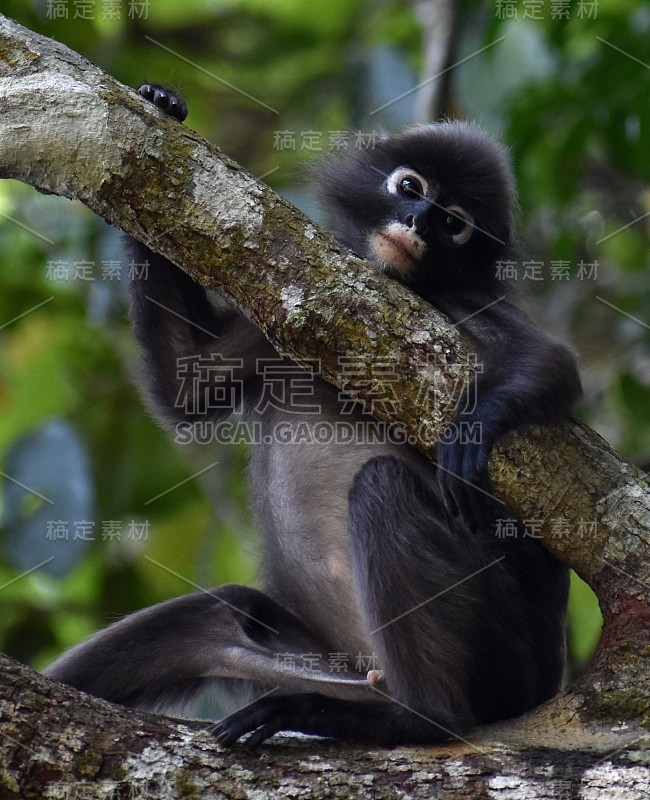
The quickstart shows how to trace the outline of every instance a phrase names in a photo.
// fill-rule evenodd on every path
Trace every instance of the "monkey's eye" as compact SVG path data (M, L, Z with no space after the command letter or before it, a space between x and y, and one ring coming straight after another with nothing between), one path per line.
M464 244L469 240L474 231L474 221L471 215L458 206L450 206L442 211L442 219L445 230L456 244Z
M413 170L403 167L399 167L392 172L387 179L386 186L389 193L394 195L398 195L414 200L421 199L426 195L428 188L426 180Z

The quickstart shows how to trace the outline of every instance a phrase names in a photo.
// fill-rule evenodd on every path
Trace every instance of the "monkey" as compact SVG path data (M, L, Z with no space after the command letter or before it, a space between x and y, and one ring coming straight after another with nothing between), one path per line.
M498 275L498 264L514 254L515 184L506 148L472 122L446 121L416 126L378 140L374 146L331 157L315 169L318 191L340 242L443 312L473 343L482 369L459 400L454 422L480 425L480 438L467 442L443 435L434 463L405 441L369 442L360 434L348 442L284 441L274 435L280 425L313 431L319 423L367 423L369 414L321 377L284 359L250 321L135 239L127 239L130 259L149 264L148 279L134 274L130 281L131 319L144 358L147 397L158 418L169 425L223 420L233 413L260 426L261 434L251 448L249 481L252 507L262 535L261 590L232 584L172 599L127 616L67 651L45 671L50 677L110 701L133 707L159 709L190 700L206 687L215 691L226 714L213 728L217 743L228 747L250 733L246 745L254 749L277 732L290 731L376 745L432 744L467 735L474 726L518 716L555 695L563 673L568 571L492 494L487 461L498 438L526 425L548 425L569 415L582 390L575 359L567 347L546 337L512 302L512 290ZM144 84L139 93L164 112L183 120L187 109L180 98L157 85ZM310 379L312 408L304 409L290 390L295 375ZM274 403L266 403L263 365L271 363L282 386ZM212 368L188 382L185 369L192 359L204 359ZM502 519L511 521L510 536L498 534Z

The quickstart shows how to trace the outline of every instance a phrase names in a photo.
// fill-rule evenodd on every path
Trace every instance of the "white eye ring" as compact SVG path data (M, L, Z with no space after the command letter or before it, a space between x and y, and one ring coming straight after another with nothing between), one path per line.
M471 237L475 229L473 216L459 206L453 205L447 207L445 221L452 219L451 227L457 227L459 224L464 223L463 227L454 233L450 233L452 240L457 244L465 244Z
M428 183L424 178L412 169L405 167L398 167L387 177L386 186L388 192L393 195L399 195L411 199L421 199L426 196L428 189ZM409 181L413 186L408 186Z

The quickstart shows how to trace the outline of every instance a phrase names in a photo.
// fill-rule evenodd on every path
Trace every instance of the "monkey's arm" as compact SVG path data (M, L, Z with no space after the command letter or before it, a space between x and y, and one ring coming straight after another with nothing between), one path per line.
M567 417L582 394L581 382L573 354L567 347L549 338L534 325L524 313L504 300L495 303L483 298L475 298L471 305L465 300L462 305L449 299L440 301L440 308L475 340L480 371L474 383L459 403L453 425L438 447L439 478L446 496L457 511L470 518L478 516L484 518L486 509L494 511L495 505L488 500L492 490L488 474L488 460L495 443L506 433L526 425L547 425ZM505 507L497 508L496 514L503 516Z
M126 245L131 265L130 296L133 325L145 362L146 389L151 403L162 418L170 422L216 419L241 410L245 393L250 399L257 379L257 358L277 357L277 353L256 327L221 301L212 302L203 288L182 271L135 239L127 238Z
M256 327L222 301L211 302L204 288L163 257L154 253L135 238L124 237L130 273L129 286L133 327L145 360L146 391L159 416L169 422L194 421L219 418L241 410L244 396L256 381L257 358L277 356L276 352ZM179 95L156 84L143 84L138 92L163 112L181 121L187 116L187 106Z

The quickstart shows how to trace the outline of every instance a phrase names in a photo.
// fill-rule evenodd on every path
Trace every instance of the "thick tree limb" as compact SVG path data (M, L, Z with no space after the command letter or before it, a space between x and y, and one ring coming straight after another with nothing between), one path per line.
M455 329L425 303L348 253L291 207L188 128L168 119L75 53L0 17L0 177L17 178L43 191L81 200L97 213L171 259L206 287L217 289L263 329L282 352L299 361L320 357L325 378L339 382L338 355L343 354L361 369L347 386L362 398L372 393L373 367L377 362L395 364L395 412L428 454L453 413L454 394L436 391L436 407L430 407L428 387L454 383L468 371L467 345ZM359 758L364 770L400 763L428 770L441 788L451 786L448 758L463 765L457 777L471 796L475 786L485 789L495 773L516 774L519 782L536 782L536 758L530 744L552 748L541 760L566 767L569 776L591 767L597 786L604 768L597 758L642 736L650 720L650 611L648 607L650 500L646 476L620 459L599 437L577 422L508 437L492 460L495 489L524 519L541 520L545 542L596 588L605 614L605 639L588 677L540 711L501 730L491 729L480 746L492 748L487 755L465 745L432 750L423 763L413 750L382 760L357 748L324 747L335 767ZM7 665L0 686L1 748L9 798L17 776L35 786L39 776L117 777L147 768L162 780L168 756L183 754L183 770L171 771L178 785L198 776L228 797L227 780L247 780L242 773L221 773L218 780L207 770L237 761L231 756L203 758L209 739L178 743L189 727L173 727L165 720L120 712L76 693L28 679L24 669ZM295 774L296 760L271 748L265 760L278 780L287 780L286 767ZM618 754L612 780L648 780L647 774ZM66 731L56 765L39 757L56 758L51 732ZM410 786L402 773L382 796ZM580 521L597 522L588 537L580 536ZM553 520L564 519L566 535L557 536ZM80 742L88 745L96 760L79 755ZM495 767L495 736L502 744ZM260 762L245 756L248 769ZM362 792L360 781L349 796ZM558 731L568 725L564 740Z
M647 797L650 778L648 743L638 742L628 749L614 750L612 735L595 731L581 738L578 725L556 730L553 740L525 742L507 738L494 728L476 732L469 741L434 747L402 748L388 751L360 745L324 742L293 736L264 747L258 756L243 749L226 752L214 745L205 722L182 721L134 713L75 692L75 702L64 700L74 694L0 655L3 674L0 701L0 800L56 797L68 800L135 798L146 800L253 797L257 800L363 798L394 800L403 797L446 800L500 798L507 800L593 800L598 797L635 800Z

